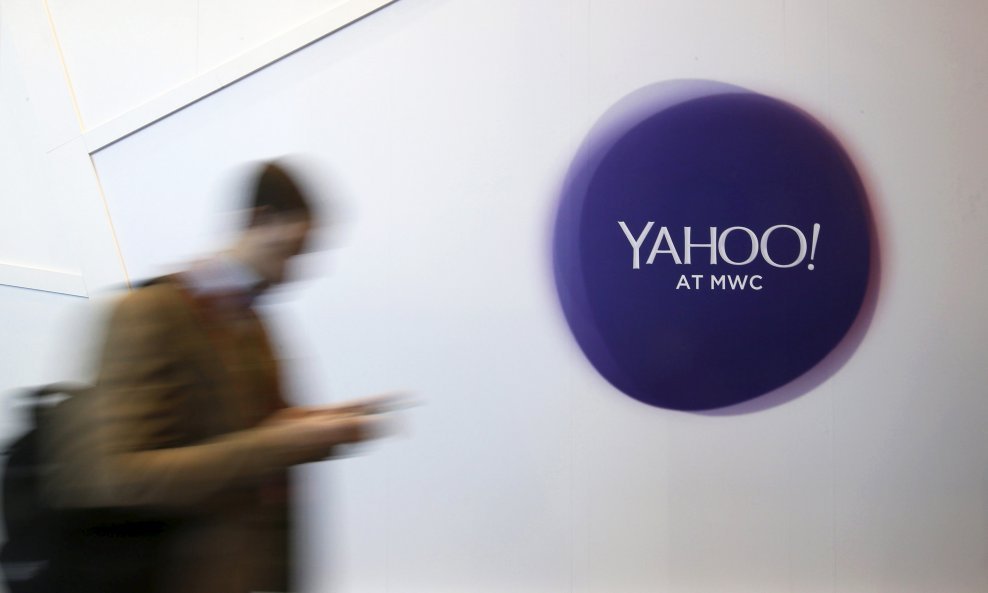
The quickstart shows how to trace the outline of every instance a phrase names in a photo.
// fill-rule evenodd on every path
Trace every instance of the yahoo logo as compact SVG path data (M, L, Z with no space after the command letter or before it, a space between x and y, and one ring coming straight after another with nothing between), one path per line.
M788 225L775 225L766 230L759 241L758 237L752 230L745 227L731 227L723 231L718 241L717 227L710 227L710 243L693 243L691 239L692 229L688 227L683 228L684 238L685 263L690 265L693 248L709 248L711 264L717 264L717 254L726 263L738 266L746 265L755 260L761 250L763 259L773 267L782 268L789 268L800 264L807 254L807 239L799 228ZM799 236L800 250L796 260L787 264L779 264L769 256L768 240L772 233L780 229L787 229ZM725 247L728 236L735 231L740 231L747 234L751 241L751 251L743 261L734 261L728 255ZM677 265L684 263L680 258L667 227L661 227L647 263L652 264L656 255L667 254L672 256ZM654 224L650 220L640 236L634 237L623 220L619 224L634 249L633 268L638 269L640 260L639 253L640 247ZM820 224L813 224L813 254L815 250L820 228ZM669 244L668 248L662 249L663 240ZM808 267L813 270L812 262Z
M773 391L812 370L841 343L859 315L871 282L873 243L868 198L854 166L836 139L815 119L790 104L729 85L706 81L671 81L642 89L618 103L594 126L572 163L562 190L553 239L554 274L562 308L574 336L589 361L615 388L647 404L678 410L705 410L734 405Z

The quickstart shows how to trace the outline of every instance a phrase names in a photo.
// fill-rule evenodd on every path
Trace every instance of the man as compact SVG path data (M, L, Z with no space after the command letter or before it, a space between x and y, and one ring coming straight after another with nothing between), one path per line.
M327 458L338 445L366 440L378 432L384 398L320 409L290 407L281 393L276 360L262 324L251 307L251 300L264 289L285 281L287 261L302 252L316 218L311 205L284 168L268 163L256 175L247 223L230 249L181 273L160 278L125 295L112 309L94 388L68 402L52 444L57 462L52 491L58 504L84 518L68 527L67 559L57 563L68 587L170 593L239 593L290 590L288 467Z

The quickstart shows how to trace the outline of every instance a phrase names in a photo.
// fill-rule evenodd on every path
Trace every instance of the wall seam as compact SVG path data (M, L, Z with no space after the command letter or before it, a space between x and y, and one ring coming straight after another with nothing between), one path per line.
M55 47L69 94L73 109L75 113L80 130L80 135L85 134L86 130L85 122L80 108L78 99L68 67L48 0L43 0L44 7ZM127 286L131 287L130 279L109 208L104 189L92 154L87 151L85 156L89 162L107 221L114 246ZM83 262L83 270L88 267Z
M78 100L60 41L48 0L43 2L48 22L65 81L69 92L72 105L80 129L80 133L84 133L86 130L85 122L80 109Z

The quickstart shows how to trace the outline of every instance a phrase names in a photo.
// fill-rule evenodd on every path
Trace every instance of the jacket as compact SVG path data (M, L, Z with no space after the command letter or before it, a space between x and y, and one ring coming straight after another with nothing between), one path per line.
M235 315L217 314L221 310L195 297L183 287L179 276L170 276L126 294L112 308L99 357L94 388L61 411L48 440L54 460L50 490L56 504L64 510L109 509L123 517L128 525L157 524L146 552L137 546L122 546L112 526L105 555L116 555L112 547L127 548L151 569L151 590L160 593L239 593L290 590L290 492L287 468L300 460L271 440L261 424L272 413L287 406L281 391L277 362L261 320L250 307L241 307ZM78 561L66 576L69 581L83 577Z

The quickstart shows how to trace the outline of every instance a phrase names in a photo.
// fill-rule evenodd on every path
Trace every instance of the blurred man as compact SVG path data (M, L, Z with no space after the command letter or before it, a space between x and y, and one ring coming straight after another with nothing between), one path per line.
M287 261L302 252L317 218L312 205L284 168L268 163L257 174L244 227L231 248L182 272L158 279L125 295L112 309L94 388L68 405L52 443L58 462L52 490L59 505L80 517L69 530L68 558L57 563L70 590L196 593L238 593L291 590L288 467L329 457L336 446L365 440L378 433L383 398L328 408L292 408L282 396L276 359L264 328L250 304L260 292L285 280Z

